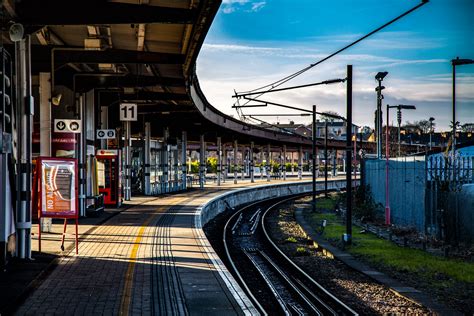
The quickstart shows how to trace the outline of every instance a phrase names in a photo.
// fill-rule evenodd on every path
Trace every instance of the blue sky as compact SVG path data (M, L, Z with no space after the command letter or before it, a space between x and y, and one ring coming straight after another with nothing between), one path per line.
M311 0L224 0L202 48L198 61L197 72L205 95L213 105L227 114L237 115L231 107L234 101L231 97L233 90L242 91L250 90L280 79L317 61L416 5L420 0L335 0L331 1ZM378 33L291 81L286 86L315 82L327 79L345 77L346 64L352 64L354 68L354 118L356 124L373 126L375 105L375 74L380 71L390 72L384 81L384 104L416 104L417 110L403 112L403 122L435 117L438 131L447 129L451 118L451 59L457 57L474 59L474 0L431 0L429 3ZM263 99L310 109L316 103L320 111L330 110L345 114L345 85L339 84L268 94ZM457 67L457 119L461 124L474 121L474 65ZM275 107L261 110L246 110L245 113L291 113ZM287 123L290 117L273 117L265 120ZM301 123L306 119L297 117L291 119Z

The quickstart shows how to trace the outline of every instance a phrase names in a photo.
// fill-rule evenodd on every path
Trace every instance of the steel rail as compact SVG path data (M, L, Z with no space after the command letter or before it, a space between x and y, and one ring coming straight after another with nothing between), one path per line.
M304 276L308 280L334 302L348 312L353 315L358 315L358 313L353 310L346 304L341 301L310 276L297 265L287 256L285 255L273 241L269 235L266 227L265 226L265 218L269 211L273 209L279 205L295 198L296 197L292 197L279 201L268 208L264 213L261 219L262 225L262 229L267 240L280 255L292 266ZM325 306L330 310L334 310L332 308L320 299L317 300ZM314 298L317 298L316 294Z

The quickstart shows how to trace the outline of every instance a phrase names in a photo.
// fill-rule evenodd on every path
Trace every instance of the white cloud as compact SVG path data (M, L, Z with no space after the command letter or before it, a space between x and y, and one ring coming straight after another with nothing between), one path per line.
M262 9L266 4L266 2L264 1L260 2L258 2L252 3L252 6L250 10L252 12L256 12Z
M222 3L222 9L223 13L228 14L235 12L239 10L243 10L246 12L257 12L261 10L266 4L266 1L260 1L256 2L249 0L223 0Z
M440 129L446 128L449 124L451 93L451 73L412 76L407 79L401 78L401 71L398 67L405 66L441 64L449 62L444 59L408 59L385 57L375 50L374 53L362 54L344 54L336 56L329 62L323 63L284 85L291 86L335 78L344 78L347 63L354 63L354 88L353 98L355 123L373 126L373 113L375 109L375 84L374 75L382 67L392 67L391 75L385 79L384 104L416 104L417 110L403 115L406 120L418 120L435 115ZM236 101L232 97L235 91L245 91L266 85L305 67L327 55L320 51L297 44L290 47L280 47L269 42L260 46L222 43L205 43L198 59L198 76L203 92L211 103L222 112L235 115L235 110L230 107ZM312 104L317 104L318 111L332 110L344 115L346 90L344 83L335 85L314 87L265 95L261 99L310 109ZM474 75L460 73L457 79L457 95L460 110L459 117L465 121L472 117L472 110L474 103ZM282 108L257 108L260 113L274 114L286 112ZM307 122L307 118L290 118L298 122ZM267 118L274 123L275 118Z

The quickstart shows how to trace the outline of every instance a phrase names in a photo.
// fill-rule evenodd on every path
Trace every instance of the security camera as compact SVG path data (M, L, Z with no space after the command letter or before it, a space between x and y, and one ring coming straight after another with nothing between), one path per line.
M12 42L17 42L23 39L24 33L24 28L22 24L18 23L14 23L10 26L9 31L9 36Z

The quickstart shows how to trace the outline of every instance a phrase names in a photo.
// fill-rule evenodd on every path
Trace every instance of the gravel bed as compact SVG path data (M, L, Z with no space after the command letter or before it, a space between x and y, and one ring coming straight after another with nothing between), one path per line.
M385 286L379 284L368 277L348 267L343 262L326 257L313 246L305 237L302 229L294 219L294 208L287 203L271 213L267 220L271 228L272 237L277 243L281 250L285 252L290 258L323 286L340 299L362 315L398 314L423 315L432 314L429 310L405 298L398 295ZM299 251L295 252L298 247L304 247L306 252ZM295 238L296 242L288 242L289 237Z

